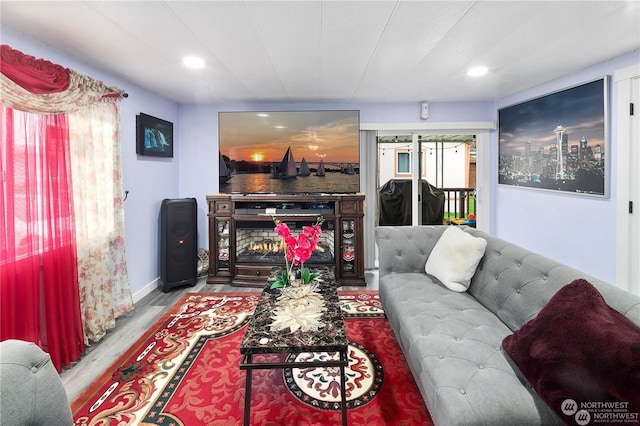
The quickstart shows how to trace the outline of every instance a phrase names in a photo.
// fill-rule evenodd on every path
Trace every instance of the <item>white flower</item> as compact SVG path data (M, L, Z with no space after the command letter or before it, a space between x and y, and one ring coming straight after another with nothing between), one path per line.
M281 294L278 298L278 302L279 301L285 302L289 300L317 299L322 300L322 296L317 292L318 288L317 284L310 284L297 287L289 287L281 289Z
M324 326L320 319L322 315L323 307L316 306L296 303L298 304L286 304L275 309L274 314L271 318L274 320L270 326L273 331L280 331L288 328L292 332L299 330L304 332L311 331L316 331Z

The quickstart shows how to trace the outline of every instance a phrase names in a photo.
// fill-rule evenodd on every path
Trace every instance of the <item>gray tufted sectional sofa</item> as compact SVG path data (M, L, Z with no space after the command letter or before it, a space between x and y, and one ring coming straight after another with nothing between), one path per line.
M557 291L577 278L583 278L591 282L604 297L607 303L640 326L640 298L559 263L472 228L462 228L466 233L487 239L487 247L467 292L453 292L425 274L425 264L432 249L447 226L407 226L403 227L376 227L376 240L379 251L379 293L384 309L435 424L448 426L461 425L534 425L563 424L559 418L515 371L501 348L502 340L535 316Z

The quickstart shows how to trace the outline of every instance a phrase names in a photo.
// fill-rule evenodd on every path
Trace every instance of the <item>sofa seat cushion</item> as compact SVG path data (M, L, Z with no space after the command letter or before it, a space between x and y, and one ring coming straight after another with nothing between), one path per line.
M505 357L500 343L512 331L494 315L467 293L456 293L433 281L424 273L387 274L380 278L379 289L382 304L420 390L436 424L457 425L490 424L494 425L533 424L551 424L556 423L549 409L534 396L530 387L524 386Z

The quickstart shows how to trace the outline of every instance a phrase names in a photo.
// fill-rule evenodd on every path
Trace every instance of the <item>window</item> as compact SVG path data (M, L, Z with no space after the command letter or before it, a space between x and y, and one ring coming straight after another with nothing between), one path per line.
M410 152L397 152L397 168L396 172L399 174L404 173L402 174L407 174L411 173L411 157Z
M407 175L412 173L412 151L396 151L396 175ZM420 152L420 162L422 163L423 173L424 175L424 157L423 152Z

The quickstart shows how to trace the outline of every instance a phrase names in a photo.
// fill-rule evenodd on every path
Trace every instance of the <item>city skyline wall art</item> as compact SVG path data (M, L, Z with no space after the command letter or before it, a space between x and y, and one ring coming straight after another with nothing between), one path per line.
M498 166L499 184L601 197L608 197L608 158L610 154L608 141L609 77L605 77L503 108L498 110L499 128L499 157Z

